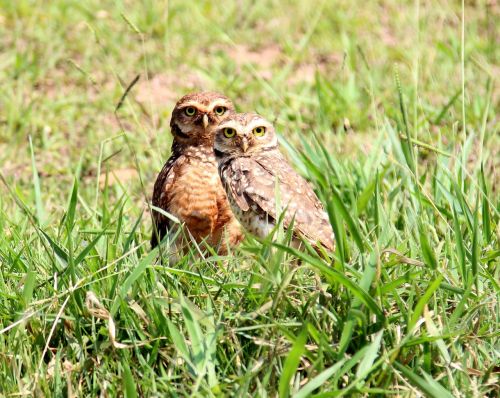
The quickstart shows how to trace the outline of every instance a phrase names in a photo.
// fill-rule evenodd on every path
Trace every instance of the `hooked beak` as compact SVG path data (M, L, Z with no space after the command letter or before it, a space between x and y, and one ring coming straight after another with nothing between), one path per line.
M244 153L246 153L248 149L249 145L247 138L243 138L242 141L241 146Z
M209 123L209 119L207 114L204 114L203 117L203 125L205 129L206 129Z

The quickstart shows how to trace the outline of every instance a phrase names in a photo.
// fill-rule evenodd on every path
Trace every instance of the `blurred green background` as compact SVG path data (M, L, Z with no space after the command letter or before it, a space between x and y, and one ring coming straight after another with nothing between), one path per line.
M457 142L461 112L460 98L456 99L440 118L440 113L461 89L461 7L458 1L403 2L389 1L362 3L347 1L240 1L224 2L192 1L103 2L99 1L2 1L0 22L1 140L0 160L4 174L19 181L31 179L27 136L32 135L41 173L53 184L70 179L82 156L84 176L95 176L100 143L121 133L112 112L125 88L138 73L142 79L130 94L128 105L120 115L125 118L131 144L140 161L148 188L169 152L170 140L168 125L170 112L176 100L186 92L204 89L218 90L233 98L240 111L254 110L275 121L284 136L293 143L313 130L321 134L326 146L338 157L369 150L375 132L387 118L397 118L399 110L393 70L397 64L404 91L413 103L409 118L421 128L420 139L430 142L446 139L445 144L451 148ZM490 1L468 1L465 10L465 68L467 120L473 130L480 130L485 103L488 99L488 81L498 74L498 4ZM135 168L128 150L124 150L107 163L110 169ZM123 147L123 138L105 145L105 157ZM346 117L354 133L346 141L342 126ZM490 117L498 105L498 93L496 89L490 108Z
M500 140L499 135L499 5L496 0L348 1L249 0L187 1L0 0L0 395L109 396L280 396L396 394L400 396L481 396L498 394L498 245ZM332 213L338 240L334 266L310 254L308 258L250 239L230 258L189 256L171 268L158 265L148 243L151 230L148 207L154 181L170 152L169 115L177 99L187 92L216 89L233 99L239 111L256 111L276 124L286 155L311 182ZM117 114L115 109L127 86L140 75ZM317 289L314 272L322 278L325 295ZM111 333L108 316L115 320L116 334ZM291 266L297 256L303 259L299 268ZM116 340L128 346L116 348ZM100 303L89 299L90 291Z

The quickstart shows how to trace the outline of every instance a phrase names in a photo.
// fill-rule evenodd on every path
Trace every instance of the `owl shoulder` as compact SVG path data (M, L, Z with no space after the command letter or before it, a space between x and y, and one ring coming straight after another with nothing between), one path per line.
M172 154L166 163L165 163L156 180L153 191L153 204L165 202L165 196L171 188L176 179L179 175L184 165L188 163L186 157L183 155Z

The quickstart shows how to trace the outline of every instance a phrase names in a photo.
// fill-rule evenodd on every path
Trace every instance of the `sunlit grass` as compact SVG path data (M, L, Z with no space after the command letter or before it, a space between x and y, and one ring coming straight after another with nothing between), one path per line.
M498 392L499 285L498 90L494 79L499 50L495 43L492 2L466 4L464 59L461 63L461 6L458 1L404 4L394 1L380 3L272 1L256 2L77 2L62 0L45 3L0 1L0 395L85 396L327 396L386 394L405 396L496 396ZM225 258L196 245L174 264L158 259L170 249L168 241L161 252L149 248L151 225L148 205L154 179L170 152L169 113L176 99L192 89L218 89L233 98L240 110L256 110L277 125L283 150L296 168L311 182L327 208L337 239L336 251L327 257L306 248L300 252L287 246L287 236L261 241L251 237ZM141 77L115 115L121 96L138 73Z

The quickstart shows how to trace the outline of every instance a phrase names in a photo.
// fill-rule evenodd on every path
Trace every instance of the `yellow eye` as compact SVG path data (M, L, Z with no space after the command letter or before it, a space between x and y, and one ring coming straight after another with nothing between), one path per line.
M231 138L235 136L236 132L236 130L232 128L224 128L223 132L225 137L227 138Z
M214 111L216 115L221 116L227 111L227 108L223 106L219 106L215 107Z
M262 126L261 126L253 129L253 133L254 135L259 137L264 136L264 135L266 132L266 128Z
M196 109L193 107L187 107L185 110L185 114L188 116L194 116L196 112Z

